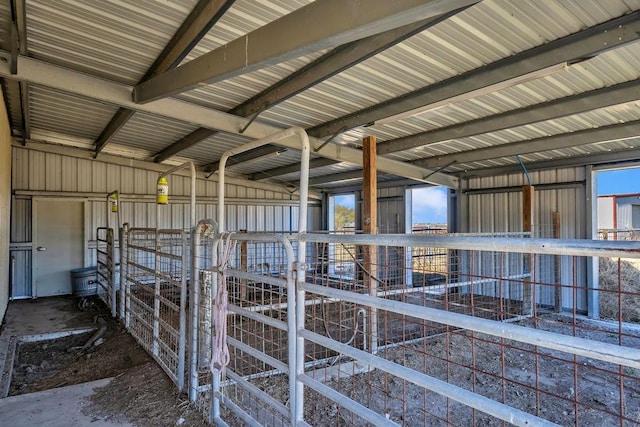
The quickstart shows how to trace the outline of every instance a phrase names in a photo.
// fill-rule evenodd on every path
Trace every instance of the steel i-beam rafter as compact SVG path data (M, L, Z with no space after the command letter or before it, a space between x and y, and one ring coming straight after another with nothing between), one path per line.
M141 83L159 74L176 67L215 24L236 0L200 0L146 73L141 80ZM115 135L128 121L135 113L133 109L120 108L100 134L94 144L95 156L99 154Z

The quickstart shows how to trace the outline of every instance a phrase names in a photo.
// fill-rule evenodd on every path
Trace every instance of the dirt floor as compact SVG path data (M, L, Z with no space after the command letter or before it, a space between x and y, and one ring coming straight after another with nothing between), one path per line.
M640 372L630 368L619 371L619 366L582 357L575 358L557 351L547 350L524 344L520 344L481 334L453 330L448 334L441 334L413 344L408 344L380 351L378 355L396 363L538 416L564 426L598 426L621 425L617 414L622 412L626 418L624 426L640 426ZM406 426L505 426L502 421L463 405L377 369L355 375L342 374L338 377L325 375L324 384L399 424ZM314 426L366 426L370 424L333 402L305 387L305 421ZM603 322L595 322L585 319L577 319L577 336L614 344L618 343L617 330L606 327ZM572 320L561 315L547 314L538 320L526 319L515 324L532 328L537 321L537 328L572 336ZM289 399L286 376L280 375L250 381L284 404ZM232 386L225 392L236 401L252 407L254 416L266 425L281 425L282 421L273 417L245 393ZM624 339L625 347L640 348L640 335L637 327L631 327ZM229 425L238 425L239 421L229 411L222 411ZM348 372L353 369L348 360L335 361L333 367L340 365ZM619 385L622 376L623 388Z
M116 377L109 385L99 389L92 399L92 404L86 407L85 414L101 419L123 422L127 421L137 426L167 426L180 425L200 427L206 425L200 412L190 405L186 395L179 393L173 383L151 358L116 321L112 320L99 303L90 306L87 311L106 320L107 329L99 345L93 345L84 350L80 348L92 337L93 332L54 340L20 344L16 357L10 391L11 396L92 381L98 379Z
M450 335L440 334L418 342L381 351L378 355L396 363L532 413L562 425L603 426L620 424L615 414L620 411L620 374L615 366L583 358L570 358L563 354L520 344L503 347L499 339L463 331L451 331ZM78 349L90 339L91 333L54 340L22 344L17 354L10 394L14 395L112 377L116 377L109 385L98 390L83 413L96 418L121 422L127 421L138 426L207 426L202 413L189 404L187 396L178 392L169 378L142 348L97 304L87 310L108 320L103 342L83 350ZM378 370L324 379L325 384L396 422L406 426L422 425L437 426L454 425L501 426L502 422ZM363 426L368 424L336 404L305 388L305 421L318 426ZM626 425L640 425L640 372L627 368L623 373L624 382L622 392ZM582 337L614 344L618 342L617 329L606 329L602 322L594 323L585 319L577 322L577 334ZM552 331L572 335L571 318L549 314L538 320L523 320L517 324ZM289 398L286 376L277 376L253 380L254 384L285 404ZM284 425L284 419L263 408L256 417L267 425ZM640 349L640 334L637 327L626 334L624 345ZM232 426L243 424L224 410L226 421ZM241 393L236 401L251 405L251 397ZM348 366L348 360L336 360L333 365ZM234 397L233 386L225 390L228 397Z

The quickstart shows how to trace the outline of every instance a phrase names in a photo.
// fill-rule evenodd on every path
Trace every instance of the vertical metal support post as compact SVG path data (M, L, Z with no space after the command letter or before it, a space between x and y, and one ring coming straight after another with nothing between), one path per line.
M212 383L211 402L211 406L209 422L212 423L220 419L220 397L221 373L212 373ZM220 241L219 233L213 242L212 259L212 265L215 270L218 266L218 249ZM213 296L217 294L218 282L218 272L214 270L211 279L211 295ZM214 322L210 322L211 331L210 336L212 337L215 335Z
M259 140L253 141L225 152L219 160L218 175L218 232L222 234L225 230L225 208L224 204L225 190L225 168L229 157L284 139L292 137L298 137L301 145L301 164L299 198L300 202L298 228L299 234L305 234L307 229L309 164L310 146L309 139L304 129L297 127L292 127ZM295 346L296 358L294 366L290 366L290 371L296 373L295 377L290 376L290 394L292 397L290 407L291 424L296 425L303 420L303 384L297 380L298 376L304 374L304 339L297 334L298 330L304 329L304 291L299 291L296 296L296 343L290 342L289 346ZM305 282L306 247L301 241L298 247L298 253L296 265L296 282L301 284ZM219 402L214 394L214 412L218 404L217 412L219 415ZM214 386L221 379L214 376Z
M129 249L131 241L131 234L128 228L128 224L125 224L124 231L127 244L126 263L124 272L125 276L126 274L124 283L125 291L125 299L126 297L125 306L125 327L128 331L130 327L131 317L131 303L130 299L131 295L131 283L128 279L129 269L129 262L128 264L129 256Z
M192 231L191 287L189 291L190 299L191 328L190 373L189 398L193 403L197 398L199 382L199 373L202 368L208 368L211 349L211 309L212 305L211 298L211 292L203 295L202 291L203 285L200 277L204 267L200 264L202 259L201 234L210 227L215 228L213 220L201 220Z
M186 344L186 317L187 281L188 261L187 254L189 248L187 242L187 233L181 233L182 241L181 272L180 306L179 332L178 351L178 368L177 377L179 390L184 390L185 380L185 366Z
M119 315L120 319L125 323L125 327L127 327L126 318L126 312L128 305L128 294L125 288L127 280L128 270L127 258L128 252L128 223L124 223L119 230L119 238L120 248L119 255L120 261L119 296L120 300Z
M156 227L155 236L155 243L154 266L155 273L154 292L153 331L153 336L152 353L154 357L158 357L159 353L159 331L160 309L160 281L161 279L159 275L161 264L159 257L159 253L161 250L160 230Z
M405 189L404 194L405 220L405 234L412 234L413 230L412 228L413 224L412 211L412 198L413 194L412 189ZM406 246L405 249L405 287L413 287L413 248L410 246Z
M377 161L376 140L375 136L368 136L363 139L363 232L366 234L377 234L377 171L376 167ZM377 247L373 245L363 246L364 284L368 286L370 296L377 296L378 289L377 282ZM369 348L373 354L377 353L378 341L377 309L373 308L369 308L369 331L367 331L369 336Z
M191 286L189 302L190 304L191 326L191 347L189 379L189 401L194 402L197 397L199 352L198 353L199 339L199 306L200 290L198 261L200 257L200 247L201 221L191 232L191 251L192 257L191 264Z
M116 278L115 246L115 234L113 229L109 228L107 230L107 253L109 276L109 283L110 285L109 290L110 294L109 299L111 303L111 314L114 319L117 315L117 301Z
M248 265L248 242L244 240L240 242L240 266L242 271L247 271ZM248 289L248 283L247 279L241 279L239 284L240 288L240 301L247 301ZM246 230L240 230L240 233L245 233L248 231Z
M531 315L533 311L533 303L534 305L531 280L532 264L532 255L527 253L524 257L524 274L530 274L523 279L523 302L522 315ZM534 187L530 185L524 185L522 191L523 223L523 232L532 232L533 228L534 202Z
M295 347L296 356L294 366L290 367L291 371L296 373L295 377L290 379L290 390L295 392L295 404L291 409L292 418L291 421L292 427L301 424L304 418L304 388L303 383L297 379L304 374L304 339L297 333L305 327L305 291L296 291L296 297L295 314L296 312ZM308 192L310 146L308 137L305 131L299 128L295 130L299 134L301 145L300 203L299 210L298 231L299 235L306 234L307 230ZM296 289L301 289L306 280L306 242L298 242L298 254L296 274Z
M554 293L554 310L557 314L562 310L562 290L563 292L561 281L562 281L561 272L561 255L554 255L554 282L556 286ZM560 213L556 210L553 214L553 238L559 239L561 235L561 222Z
M586 186L585 190L586 216L586 239L597 239L598 233L597 226L598 222L597 213L597 188L596 173L594 173L592 166L585 166L585 172ZM599 257L587 257L586 261L587 267L587 306L588 316L595 319L599 318Z

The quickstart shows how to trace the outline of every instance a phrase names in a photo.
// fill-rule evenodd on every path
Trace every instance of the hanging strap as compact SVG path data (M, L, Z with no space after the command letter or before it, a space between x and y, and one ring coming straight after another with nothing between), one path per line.
M215 374L220 374L229 363L230 357L227 341L227 317L228 295L226 277L225 271L226 271L231 253L235 251L236 242L231 243L231 233L229 233L223 245L223 249L218 271L218 283L213 310L214 330L214 338L211 362L211 372Z

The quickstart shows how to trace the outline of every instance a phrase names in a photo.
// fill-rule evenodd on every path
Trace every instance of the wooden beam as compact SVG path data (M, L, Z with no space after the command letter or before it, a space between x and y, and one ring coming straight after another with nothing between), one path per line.
M368 136L363 139L363 232L366 234L377 234L377 171L376 136ZM364 284L368 286L370 295L377 296L377 247L373 245L363 247L364 280ZM370 340L369 347L372 353L377 352L377 309L371 309L369 313L369 324L368 339Z
M525 185L522 190L523 224L523 232L533 232L533 214L534 204L533 200L534 194L534 187L530 185ZM523 281L523 298L522 315L532 315L533 306L531 277L525 277ZM524 268L525 274L532 274L532 261L533 259L531 253L524 256Z
M377 234L377 171L376 136L368 136L363 139L363 227L363 231L367 234Z

